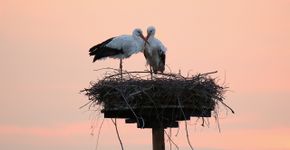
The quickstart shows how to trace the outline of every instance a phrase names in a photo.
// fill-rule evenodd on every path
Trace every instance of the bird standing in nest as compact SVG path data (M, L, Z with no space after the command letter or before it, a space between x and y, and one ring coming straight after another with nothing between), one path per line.
M167 49L166 48L162 43L161 41L154 37L156 32L156 31L155 27L151 26L150 25L147 29L147 35L145 40L146 42L145 44L144 55L147 61L147 63L148 65L149 63L151 75L152 74L152 70L153 68L153 73L156 74L159 72L163 73L165 69L165 63L166 53Z
M147 40L143 35L142 30L138 28L136 28L135 30L134 28L132 35L122 35L114 37L111 38L90 48L89 53L90 56L94 56L93 63L94 61L109 57L110 58L116 58L120 59L120 72L122 76L122 70L123 66L122 63L122 59L130 57L133 54L143 51L145 42L147 42Z

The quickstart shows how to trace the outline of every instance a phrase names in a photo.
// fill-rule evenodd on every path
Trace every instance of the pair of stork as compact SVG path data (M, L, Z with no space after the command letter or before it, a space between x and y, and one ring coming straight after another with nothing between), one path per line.
M150 68L150 72L152 72L152 68L155 75L158 72L164 73L163 72L165 69L165 56L166 48L162 43L161 41L154 37L156 32L155 27L151 26L147 28L147 35L145 38L144 36L141 29L138 28L134 29L132 35L122 35L114 37L111 38L90 48L89 53L90 56L94 56L93 63L94 61L109 57L112 58L119 58L120 60L120 68L122 74L122 59L130 57L131 55L139 52L143 52L148 64L149 64Z

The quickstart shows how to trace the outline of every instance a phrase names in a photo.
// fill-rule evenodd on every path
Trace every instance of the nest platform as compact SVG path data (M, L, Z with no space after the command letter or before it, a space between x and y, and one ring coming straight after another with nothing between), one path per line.
M102 106L101 112L103 113L105 118L121 118L125 119L126 123L137 123L137 128L157 128L178 127L178 121L188 120L192 117L211 117L211 113L215 109L218 102L223 102L225 90L225 87L218 85L216 79L208 75L217 72L212 72L203 74L199 74L188 77L181 76L180 74L159 74L152 77L149 72L126 72L122 74L118 73L107 75L102 79L94 83L91 83L91 87L83 90L89 99L88 106L91 107L98 105Z

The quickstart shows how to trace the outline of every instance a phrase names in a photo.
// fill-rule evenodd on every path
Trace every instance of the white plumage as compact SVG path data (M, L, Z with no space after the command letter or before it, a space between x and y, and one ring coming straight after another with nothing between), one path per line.
M113 37L105 41L90 48L89 52L90 56L94 56L93 63L94 61L109 57L112 58L119 58L120 60L120 68L122 71L122 59L130 57L133 54L143 51L146 39L143 35L142 30L138 28L136 28L135 30L134 28L132 35L122 35L115 37Z
M147 61L147 65L148 63L150 66L150 70L153 69L153 71L155 74L159 71L163 73L163 72L165 69L165 60L166 56L165 54L167 50L165 46L163 45L161 41L154 37L156 32L155 27L151 26L147 28L147 36L145 41L146 41L150 44L146 44L145 47L144 51L144 55Z

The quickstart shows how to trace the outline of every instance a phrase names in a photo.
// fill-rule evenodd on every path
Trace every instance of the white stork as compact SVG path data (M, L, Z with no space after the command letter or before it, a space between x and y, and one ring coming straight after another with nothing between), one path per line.
M122 74L122 59L130 57L133 54L143 51L145 41L147 41L143 35L142 30L138 28L136 28L135 30L134 28L132 35L122 35L108 39L105 41L90 48L89 53L90 56L94 56L93 63L94 61L109 57L112 58L119 58L120 60L120 69Z
M147 28L147 36L145 40L146 41L148 42L145 42L150 44L145 44L144 55L147 61L147 65L148 63L150 66L150 72L152 72L152 67L155 75L159 70L162 74L165 69L165 60L166 56L165 54L167 50L165 46L163 45L161 41L154 37L156 32L155 27L151 26Z

